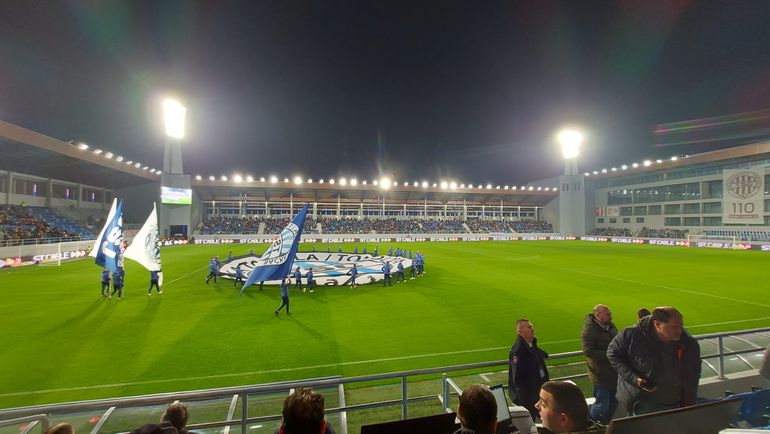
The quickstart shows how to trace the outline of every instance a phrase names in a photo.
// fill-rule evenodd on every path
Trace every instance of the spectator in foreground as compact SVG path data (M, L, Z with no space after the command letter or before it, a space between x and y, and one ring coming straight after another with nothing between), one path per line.
M608 424L615 412L618 402L616 398L617 384L617 373L610 364L606 354L609 345L618 333L617 327L613 324L611 310L605 305L599 304L594 307L593 311L586 316L581 334L582 350L586 357L589 377L593 384L593 391L595 402L590 411L590 418L603 424Z
M617 398L629 414L636 415L689 406L696 403L698 384L701 372L700 349L698 342L683 329L683 318L680 312L672 307L659 307L654 309L651 315L640 319L635 326L628 327L615 337L608 348L607 357L619 375Z
M461 423L461 428L453 434L492 434L496 432L497 424L497 404L493 395L487 386L477 384L467 387L462 393L460 397L457 412L457 416Z
M334 429L324 420L324 396L310 388L299 388L284 400L282 415L283 416L282 423L276 434L335 434Z
M509 353L509 372L508 376L510 396L513 402L526 408L534 420L537 416L538 412L535 406L538 400L538 394L543 383L549 380L548 370L545 364L548 354L537 346L534 327L528 319L518 319L516 323L517 337Z
M75 434L74 428L68 423L59 423L55 425L46 430L44 434Z
M637 318L640 319L646 316L652 315L648 308L640 308L637 312Z
M604 433L606 428L588 419L588 408L583 394L578 386L571 382L557 381L547 381L541 388L537 405L543 427L551 433L571 433L575 434L584 433Z
M759 370L759 373L766 378L770 380L770 347L765 351L764 355L763 362Z
M168 406L161 417L161 424L166 423L176 428L179 434L192 434L185 429L188 421L189 413L185 404L176 401Z
M130 432L130 434L177 434L177 429L169 424L146 424Z

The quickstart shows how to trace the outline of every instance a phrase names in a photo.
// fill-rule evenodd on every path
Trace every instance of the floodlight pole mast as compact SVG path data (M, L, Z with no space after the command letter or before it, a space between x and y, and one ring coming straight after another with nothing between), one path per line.
M563 130L558 135L558 140L562 148L562 152L565 162L564 175L559 177L560 188L559 199L559 232L566 236L581 236L586 234L586 201L585 180L583 175L579 174L577 159L583 139L582 133L572 130Z
M185 117L187 109L177 101L167 98L163 103L164 124L166 137L165 142L163 168L161 175L161 190L168 189L190 191L192 188L190 175L185 175L183 169L181 148L185 133ZM192 205L182 204L163 203L163 197L161 197L161 205L159 209L159 227L162 236L173 236L178 233L189 235L188 230L198 222L192 222Z

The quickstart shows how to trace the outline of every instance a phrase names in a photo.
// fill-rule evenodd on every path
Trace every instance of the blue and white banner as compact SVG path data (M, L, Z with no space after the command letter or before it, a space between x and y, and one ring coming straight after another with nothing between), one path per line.
M150 271L160 271L158 282L162 287L163 282L163 278L160 254L160 242L156 207L153 203L153 210L144 224L135 236L131 244L125 251L124 256L129 259L134 260Z
M255 265L243 287L248 287L256 282L267 281L280 280L285 277L289 276L297 252L300 239L303 230L308 207L307 203L295 217L271 243L267 250L259 259Z
M95 242L90 255L95 257L95 263L115 273L123 265L123 260L121 252L123 240L122 227L122 200L118 202L116 198L103 228Z

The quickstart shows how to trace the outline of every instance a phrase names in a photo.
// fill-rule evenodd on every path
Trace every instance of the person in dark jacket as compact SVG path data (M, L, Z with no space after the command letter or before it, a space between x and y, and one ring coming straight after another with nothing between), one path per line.
M586 316L581 334L582 350L587 359L588 374L594 386L593 390L595 401L589 415L590 419L602 424L607 425L614 415L618 402L616 398L617 384L617 374L615 370L610 364L606 354L609 345L618 332L617 327L613 324L611 310L605 305L599 304L594 307L593 311Z
M518 335L509 353L509 370L508 377L510 398L513 402L526 408L534 419L539 415L535 405L539 399L540 388L549 378L548 371L544 361L549 357L546 352L537 347L537 341L532 323L527 319L520 319L515 323Z
M335 433L331 425L326 422L324 418L324 396L310 388L299 388L284 400L282 415L282 423L276 434L333 434Z
M497 404L494 396L487 386L476 384L465 388L459 398L459 402L457 412L457 416L461 424L461 428L454 432L454 434L492 434L496 432L497 422Z
M683 329L683 318L680 312L672 307L657 307L651 315L640 319L636 325L627 328L615 337L608 348L607 355L609 361L618 374L618 387L617 398L629 414L637 415L692 405L696 403L698 384L701 372L700 349L698 342Z

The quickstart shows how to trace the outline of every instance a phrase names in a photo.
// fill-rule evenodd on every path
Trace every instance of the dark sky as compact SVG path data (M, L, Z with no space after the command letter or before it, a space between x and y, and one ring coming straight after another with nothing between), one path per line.
M459 182L517 184L560 174L563 163L553 135L564 124L580 125L588 137L579 167L589 169L709 149L702 145L655 146L681 139L652 135L657 124L770 108L770 1L464 1L207 1L63 1L5 0L0 3L0 119L66 140L75 139L161 168L163 136L158 109L160 96L175 94L189 107L184 156L187 174L302 175L306 177L354 176L367 180L391 172L397 180L455 179ZM756 141L758 136L750 132L737 141ZM709 147L729 144L712 138Z

